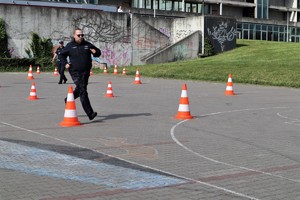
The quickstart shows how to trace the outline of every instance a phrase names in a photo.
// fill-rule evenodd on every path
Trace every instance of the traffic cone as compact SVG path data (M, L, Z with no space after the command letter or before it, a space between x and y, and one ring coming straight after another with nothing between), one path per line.
M182 90L179 106L177 116L176 114L175 118L180 119L191 119L194 117L192 116L191 116L189 108L189 102L187 92L187 88L186 84L183 84L182 89Z
M105 97L110 98L114 97L112 89L112 85L110 80L108 83L108 85L106 95Z
M107 67L105 65L103 69L103 74L107 74Z
M37 100L38 98L36 93L36 89L35 84L36 83L32 82L30 93L28 99L29 100Z
M57 76L59 75L57 68L55 66L54 74L52 75Z
M117 65L115 65L113 74L118 74L118 69Z
M35 73L40 74L40 67L38 65L37 70L37 72Z
M90 76L92 76L93 75L92 68L90 71Z
M228 76L228 80L226 88L225 95L235 95L235 94L233 90L232 76L230 73Z
M139 75L139 70L137 67L136 74L134 84L142 84L141 82L140 73Z
M76 106L74 97L73 90L72 86L69 86L67 98L66 104L65 108L64 119L60 124L60 126L67 127L74 126L78 126L82 124L78 121L78 119L76 110Z
M28 75L27 80L33 80L34 79L32 69L32 65L30 65Z
M122 75L126 75L126 70L124 66L123 68Z

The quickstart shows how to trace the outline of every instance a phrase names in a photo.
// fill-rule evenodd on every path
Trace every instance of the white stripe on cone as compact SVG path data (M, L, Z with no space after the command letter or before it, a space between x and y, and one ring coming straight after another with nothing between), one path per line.
M70 118L75 117L77 117L77 113L76 110L73 110L65 109L64 117Z
M74 97L73 93L68 93L67 97L67 101L74 101Z
M178 112L179 111L183 111L184 112L189 111L189 105L185 104L179 104Z

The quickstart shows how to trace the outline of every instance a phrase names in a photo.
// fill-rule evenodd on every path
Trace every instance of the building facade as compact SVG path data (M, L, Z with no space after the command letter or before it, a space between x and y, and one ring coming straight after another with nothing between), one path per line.
M195 16L204 14L207 15L215 15L227 17L233 17L237 19L237 26L236 28L237 38L245 39L277 41L294 42L300 42L300 0L100 0L30 0L37 2L47 2L51 7L51 3L59 3L69 6L75 7L79 5L83 8L85 7L81 5L90 5L88 8L92 6L108 6L99 8L105 11L116 11L116 6L122 6L124 10L141 15L147 15L171 17L176 17ZM14 0L21 2L26 2L26 0Z
M300 0L188 0L132 0L132 7L136 9L148 10L152 10L157 13L164 12L167 14L169 12L178 12L191 13L201 15L204 13L206 15L217 15L227 17L235 17L237 20L237 38L246 39L277 41L300 42Z

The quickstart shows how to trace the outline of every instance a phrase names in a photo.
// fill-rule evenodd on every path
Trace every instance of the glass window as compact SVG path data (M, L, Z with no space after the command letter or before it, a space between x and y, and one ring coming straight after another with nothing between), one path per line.
M248 29L249 28L249 24L243 24L243 29Z
M286 27L280 26L279 28L279 32L284 32L284 28Z
M284 33L279 33L279 41L285 41L285 37Z
M138 0L133 0L132 6L135 8L138 8Z
M271 32L273 31L273 26L269 25L268 27L268 31Z
M266 32L262 32L262 38L260 39L264 40L267 40L267 33Z
M159 3L158 0L154 0L153 3L153 9L156 9L157 11Z
M255 30L250 30L249 39L255 39Z
M166 1L164 0L159 0L159 10L165 10L166 8Z
M257 18L259 18L268 19L268 0L257 0Z
M146 9L152 9L151 2L153 1L149 0L146 0Z
M170 0L166 0L166 10L170 11L171 9L172 11L172 1Z
M258 19L262 18L262 6L261 5L257 5L257 18L260 18Z
M268 32L267 38L268 36L267 40L272 41L273 41L273 33L272 32Z
M248 30L243 30L243 37L242 35L243 39L249 39L248 32Z
M256 40L261 40L261 32L260 31L256 31Z
M256 25L256 30L260 31L261 29L261 25L257 24Z
M191 5L191 9L192 13L197 13L197 4L192 3Z
M191 3L186 3L185 6L185 12L191 12Z
M238 29L242 29L242 24L238 23L237 26Z
M198 3L198 13L201 13L202 15L202 4L200 3Z
M173 10L176 11L180 11L179 6L179 2L177 1L172 2L174 3L174 5Z
M266 31L267 30L267 26L266 25L262 25L261 27L261 31L262 30Z
M273 37L273 41L279 41L278 32L274 32Z

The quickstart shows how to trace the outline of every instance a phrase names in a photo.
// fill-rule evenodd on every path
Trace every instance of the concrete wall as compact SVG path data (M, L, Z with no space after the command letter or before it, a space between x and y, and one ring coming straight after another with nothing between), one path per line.
M85 35L85 39L91 42L101 49L102 51L101 61L109 63L112 65L116 64L121 65L129 65L131 61L130 42L130 30L127 29L127 15L116 13L109 13L90 10L71 9L61 8L38 7L28 6L18 6L0 5L0 18L4 19L6 23L9 47L12 57L26 57L25 48L28 48L31 41L31 33L33 32L37 33L40 37L51 38L54 45L57 45L59 40L63 40L67 42L71 40L72 33L75 27L79 27L82 28Z
M162 47L166 46L170 44L170 25L173 20L165 20L164 18L142 17L137 16L133 15L132 24L133 33L132 36L132 48L133 54L132 59L134 64L137 65L144 64L141 58L146 56L150 53Z
M134 14L131 16L127 13L105 12L96 10L76 9L53 7L29 6L15 5L6 5L0 4L0 18L5 19L8 37L8 47L12 57L27 57L25 50L31 42L32 38L31 34L34 32L43 38L50 38L55 46L60 39L66 43L71 40L74 28L78 27L82 28L86 40L91 42L101 49L102 53L100 58L100 62L105 63L109 66L116 65L122 66L131 65L141 65L151 58L153 62L160 62L171 61L190 58L196 58L199 51L199 37L194 35L182 41L181 40L186 37L197 31L203 32L204 25L202 16L183 18L172 18L145 16ZM158 55L154 60L153 55L157 55L163 49L167 49L168 59L159 59ZM196 41L192 42L193 38Z
M202 30L204 29L203 24L202 16L199 16L197 17L182 18L174 19L172 26L172 35L173 33L172 43L175 43L180 40L195 32L196 31Z
M148 64L152 64L162 62L171 62L186 59L192 59L198 57L198 55L200 47L201 38L200 31L196 31L196 32L190 35L189 35L176 43L162 50L156 54L147 59L146 62Z

